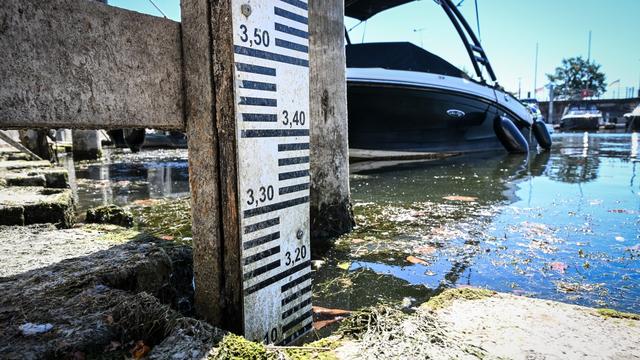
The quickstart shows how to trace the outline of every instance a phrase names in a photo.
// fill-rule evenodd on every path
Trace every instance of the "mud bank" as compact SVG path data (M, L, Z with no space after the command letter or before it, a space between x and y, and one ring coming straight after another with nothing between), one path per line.
M132 355L136 348L150 358L202 358L221 339L223 332L191 317L192 292L191 248L164 242L151 236L115 227L100 228L96 226L69 230L56 230L51 227L41 226L28 228L5 227L1 229L3 238L22 235L22 246L35 252L16 252L13 257L22 259L11 264L4 261L12 257L3 245L2 263L11 266L11 276L0 278L0 359L80 358L104 357L119 358ZM38 252L45 255L38 265L28 265L26 259L38 257Z

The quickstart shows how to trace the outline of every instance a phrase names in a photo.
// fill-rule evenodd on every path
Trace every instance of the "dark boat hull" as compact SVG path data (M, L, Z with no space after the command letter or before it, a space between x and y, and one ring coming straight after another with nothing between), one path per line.
M599 119L594 117L595 118L562 118L560 125L561 129L570 131L573 130L599 130Z
M498 115L502 113L495 103L485 98L459 92L432 88L361 82L348 82L349 147L359 149L398 151L449 152L469 152L505 149L497 137L494 128L494 121ZM520 129L529 140L529 130Z

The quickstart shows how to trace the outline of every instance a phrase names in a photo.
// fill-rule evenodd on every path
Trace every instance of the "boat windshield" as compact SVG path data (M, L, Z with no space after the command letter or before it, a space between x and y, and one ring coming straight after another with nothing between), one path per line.
M569 107L568 107L564 114L578 115L599 114L600 112L595 105L573 105Z
M345 24L352 44L347 46L347 67L380 68L424 72L470 79L479 81L466 48L455 27L443 9L438 5L430 1L417 1L393 8L376 15L364 22L357 19L346 17Z
M371 43L347 45L346 51L347 61L347 67L352 68L379 68L422 72L457 77L467 77L464 72L438 56L408 42L394 42L390 43Z

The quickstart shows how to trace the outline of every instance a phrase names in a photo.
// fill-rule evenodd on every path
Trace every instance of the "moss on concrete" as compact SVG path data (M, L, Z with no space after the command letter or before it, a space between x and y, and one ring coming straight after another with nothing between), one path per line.
M5 177L6 185L9 186L23 186L42 187L46 187L46 181L44 175L40 174L25 174L20 173L16 174L10 174Z
M627 319L630 320L639 320L640 322L640 314L636 314L617 311L618 310L608 309L597 309L596 311L598 315L607 318Z
M490 297L496 294L496 292L491 290L475 288L457 288L453 289L448 289L440 294L433 297L425 303L421 305L421 308L431 310L438 310L447 307L452 304L454 300L460 299L467 300L477 300Z
M107 205L87 210L86 216L86 223L109 224L118 225L124 227L133 227L133 216L131 213L116 205Z
M75 222L75 205L71 190L67 189L52 189L37 187L9 187L0 189L0 206L8 208L22 208L24 219L23 224L15 223L12 225L24 225L50 223L55 224L61 228L70 228ZM15 210L11 210L11 214L17 214Z

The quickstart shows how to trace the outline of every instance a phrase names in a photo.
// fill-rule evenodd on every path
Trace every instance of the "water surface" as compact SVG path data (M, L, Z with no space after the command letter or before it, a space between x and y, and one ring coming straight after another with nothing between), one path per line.
M640 313L640 185L637 135L619 134L561 134L555 136L552 152L522 157L501 152L470 155L439 161L398 164L377 169L369 164L355 164L351 180L354 209L359 226L354 232L339 239L335 247L315 262L314 300L317 305L354 309L385 302L408 305L420 302L448 287L472 286L596 307L607 307ZM109 150L104 161L97 163L68 164L75 173L80 211L108 203L127 205L139 200L189 196L187 154L183 149L132 153ZM418 264L407 261L408 256L419 258Z

